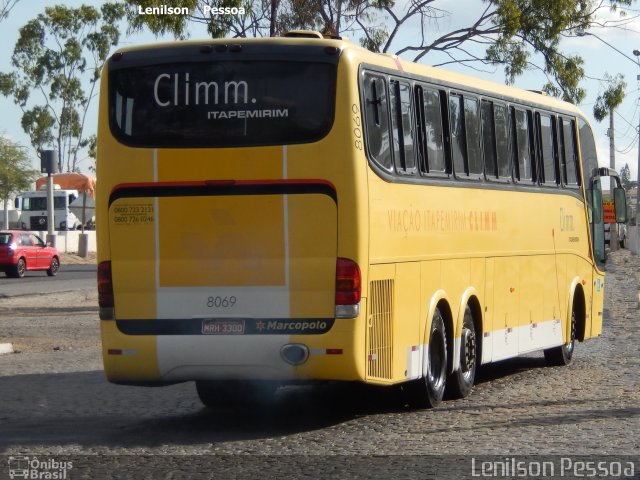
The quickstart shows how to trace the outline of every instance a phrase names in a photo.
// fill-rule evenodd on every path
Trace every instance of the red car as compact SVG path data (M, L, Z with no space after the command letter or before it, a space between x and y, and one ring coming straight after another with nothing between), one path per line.
M39 237L30 232L5 230L0 232L0 271L4 271L7 276L12 277L23 277L27 270L46 270L48 276L55 276L58 271L60 263L60 257L56 248L49 246Z

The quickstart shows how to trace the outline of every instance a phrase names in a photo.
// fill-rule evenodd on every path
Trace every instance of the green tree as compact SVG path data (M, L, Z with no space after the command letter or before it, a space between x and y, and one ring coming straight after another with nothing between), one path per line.
M444 52L449 59L435 66L458 63L473 67L486 64L503 65L508 84L529 69L536 68L546 75L547 82L542 89L553 95L578 104L584 98L585 92L580 83L584 76L583 61L578 55L565 55L560 48L561 38L596 25L607 28L595 15L604 4L599 0L483 0L484 8L479 17L452 31L441 31L440 26L458 13L451 8L467 9L465 2L448 2L443 0L186 0L182 3L192 10L189 16L137 15L137 7L159 7L165 0L124 0L129 6L129 19L132 30L147 28L157 35L170 33L179 38L187 37L190 23L205 23L212 37L231 36L262 36L278 34L290 29L311 28L325 33L358 38L361 44L371 50L396 54L419 61L434 52ZM212 6L243 6L246 12L244 16L216 16L206 13ZM609 4L613 10L634 4L636 0L612 0ZM473 53L478 45L484 47L482 54Z
M0 199L4 201L3 219L3 225L7 226L9 221L8 216L8 203L11 196L16 193L29 189L31 184L37 176L38 172L31 168L31 163L24 147L13 143L5 137L0 136Z
M630 190L632 187L631 172L628 164L624 164L626 165L621 169L620 174L620 178L622 185L625 190Z
M12 55L13 72L0 74L0 93L13 99L23 112L21 122L23 129L30 137L32 146L38 151L47 147L53 147L58 150L60 171L74 171L78 169L79 152L89 144L83 132L88 109L97 89L101 69L112 47L118 43L120 34L118 27L119 20L125 16L125 6L119 3L105 3L99 9L85 5L75 8L58 5L49 7L19 30L20 34Z
M614 77L605 72L605 81L607 84L605 91L598 95L593 110L594 118L599 122L606 118L623 102L625 95L626 83L623 76L619 74Z

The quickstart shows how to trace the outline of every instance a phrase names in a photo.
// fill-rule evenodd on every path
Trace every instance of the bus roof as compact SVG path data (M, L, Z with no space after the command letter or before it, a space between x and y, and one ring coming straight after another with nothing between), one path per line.
M536 105L542 108L561 110L576 116L584 117L579 108L572 104L547 95L541 92L534 92L460 73L441 68L404 60L393 54L383 54L372 52L344 38L339 39L331 38L321 38L311 35L305 36L249 38L230 38L191 40L163 42L126 47L117 50L114 55L130 52L139 52L145 50L157 50L195 46L202 48L219 45L268 44L284 46L322 46L338 48L353 59L354 63L364 63L374 67L379 67L411 75L427 77L431 80L452 87L479 93L485 92L495 97L497 95L505 98Z

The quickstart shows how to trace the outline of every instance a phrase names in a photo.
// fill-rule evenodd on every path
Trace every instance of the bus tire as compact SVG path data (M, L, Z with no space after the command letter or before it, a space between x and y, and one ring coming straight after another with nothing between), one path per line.
M462 328L460 346L460 363L459 368L452 373L447 380L447 395L453 398L464 398L470 394L474 384L477 365L477 341L473 316L470 307L467 305L465 309Z
M227 408L240 407L255 404L261 404L269 403L273 398L277 385L270 382L257 382L226 380L218 380L214 381L196 381L196 390L199 398L205 407L212 408Z
M573 359L573 355L575 348L576 326L576 301L574 298L574 303L572 307L570 333L570 338L568 343L564 345L544 350L544 354L547 365L552 366L567 366L571 364Z
M428 346L428 360L427 371L424 377L407 383L405 390L408 404L412 407L417 408L433 408L440 404L443 398L447 379L447 356L446 333L444 321L439 309L436 308L431 324Z

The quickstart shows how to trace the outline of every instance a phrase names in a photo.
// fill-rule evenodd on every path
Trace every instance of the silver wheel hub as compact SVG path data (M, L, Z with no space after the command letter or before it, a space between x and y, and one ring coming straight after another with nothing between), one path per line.
M470 330L465 328L462 332L461 341L461 353L460 366L463 373L466 374L472 371L475 366L476 356L476 347L475 334Z

